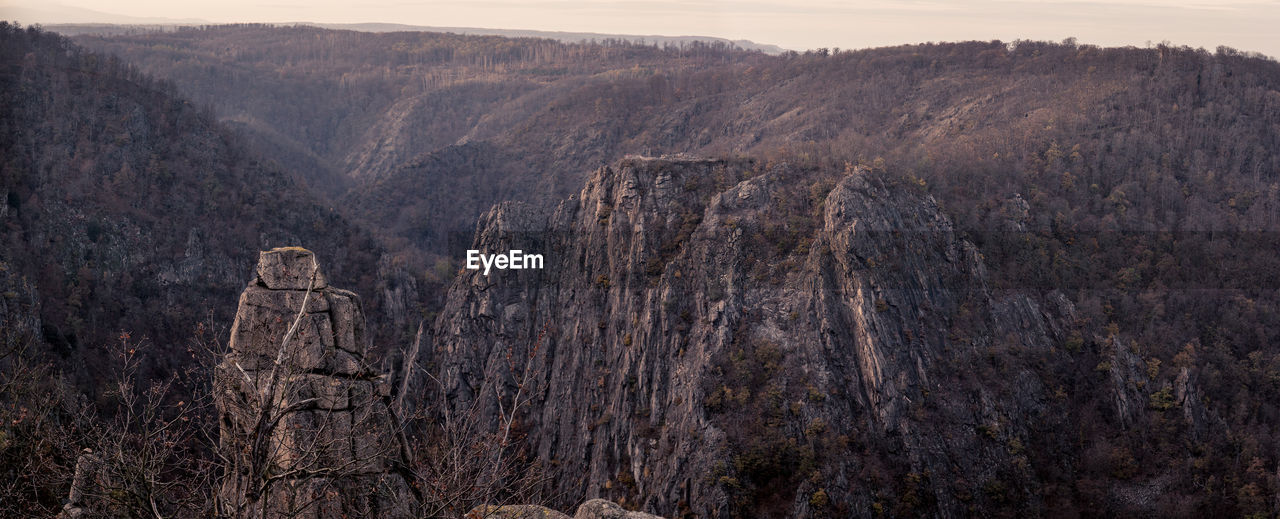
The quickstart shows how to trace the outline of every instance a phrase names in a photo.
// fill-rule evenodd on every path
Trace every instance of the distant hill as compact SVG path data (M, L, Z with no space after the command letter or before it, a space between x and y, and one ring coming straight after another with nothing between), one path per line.
M531 30L422 26L386 23L330 24L315 23L310 25L333 29L376 32L418 31L451 33L465 35L500 36L512 38L547 38L565 43L617 41L662 46L672 45L676 46L698 42L712 44L720 43L728 44L744 50L762 52L773 55L780 54L788 50L776 45L757 43L746 39L734 40L714 37L696 36L636 35L581 32L547 31Z
M776 45L757 43L746 39L734 40L714 37L700 36L634 35L600 33L454 27L423 26L391 23L355 23L343 24L301 22L294 24L273 24L280 26L302 25L341 30L379 33L384 32L434 32L464 35L499 36L514 38L542 38L567 43L616 41L661 46L673 45L678 46L695 42L715 44L728 44L744 50L758 51L773 55L780 54L788 50ZM193 27L206 24L197 23L155 24L56 23L45 25L46 29L69 36L92 35L107 36L139 34L149 32L172 32L181 27Z
M0 0L0 12L6 20L15 20L30 24L67 24L71 26L84 26L109 27L113 24L142 24L158 26L164 24L198 24L207 22L201 19L189 18L180 19L176 18L145 16L131 16L99 10L62 4L55 1L42 2L40 6L11 4Z
M84 35L98 35L102 36L129 35L156 32L172 32L181 27L195 27L200 24L170 23L120 23L116 24L108 23L54 23L41 26L46 30L69 37Z

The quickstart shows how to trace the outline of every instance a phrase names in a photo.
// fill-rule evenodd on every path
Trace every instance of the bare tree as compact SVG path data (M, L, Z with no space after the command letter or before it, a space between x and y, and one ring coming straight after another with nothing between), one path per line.
M472 400L466 409L456 413L445 399L444 384L436 377L424 369L422 373L435 384L439 399L412 416L417 421L428 421L415 444L414 480L424 489L419 517L457 517L482 505L535 504L549 500L546 494L548 477L538 462L531 458L519 429L519 417L534 392L532 370L546 332L546 326L522 360L509 349L506 358L508 371L515 381L515 391L504 402L503 379L493 368L486 373L484 384L493 384L498 416L496 421L487 420L484 413L489 403L480 399ZM480 508L479 516L487 516L494 507ZM416 344L411 351L419 350Z
M0 452L26 457L21 464L5 458L3 467L23 466L23 470L0 482L0 515L8 517L57 515L66 518L103 517L153 518L207 516L211 510L210 443L200 436L211 410L205 382L176 392L175 384L206 380L199 361L188 369L144 386L140 366L147 348L146 341L134 342L127 332L110 348L120 362L114 369L113 381L96 410L82 395L74 391L49 364L34 364L27 353L11 351L0 357L0 394L4 394L0 414L6 426L0 439ZM188 349L194 356L198 348L193 343ZM10 418L9 410L18 410L18 416ZM57 495L51 499L46 493L56 490Z
M212 405L199 388L189 388L188 398L177 400L175 386L187 375L202 372L197 366L141 387L140 362L146 349L144 340L133 344L128 333L121 333L116 353L121 364L108 396L116 400L112 418L100 421L95 434L84 439L82 444L88 446L79 458L70 501L74 504L84 504L97 515L158 519L207 515L212 501L210 469L214 461L208 453L209 442L202 441L200 424L207 421Z
M0 516L7 517L41 516L48 517L57 513L64 493L63 486L73 473L79 437L92 421L87 404L81 399L75 398L56 370L48 362L40 362L31 347L36 343L35 337L7 320L0 323L0 443L0 466L5 470L0 475Z

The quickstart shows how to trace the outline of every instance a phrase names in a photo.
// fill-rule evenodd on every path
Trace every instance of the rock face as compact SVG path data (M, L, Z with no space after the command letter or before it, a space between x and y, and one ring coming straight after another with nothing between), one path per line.
M408 517L412 496L402 472L406 459L397 423L388 406L389 388L381 376L364 363L367 346L364 315L358 295L328 286L310 250L293 247L261 252L256 277L242 293L231 335L229 350L215 374L215 401L220 417L220 450L230 463L220 488L221 512L230 517Z
M472 248L488 254L515 249L546 256L542 270L466 271L454 282L436 327L431 358L451 405L463 411L475 403L493 417L528 371L532 400L521 416L536 456L548 464L560 495L609 499L667 516L874 516L876 510L897 515L964 515L965 510L1017 503L1028 514L1044 510L1036 497L1037 480L1021 447L1051 421L1044 384L1020 358L1046 354L1060 341L1071 307L1062 297L1039 298L990 290L976 248L957 237L934 201L908 185L890 185L861 170L827 172L746 161L630 158L595 172L583 190L547 217L518 204L498 205L481 220ZM510 362L532 356L529 366Z

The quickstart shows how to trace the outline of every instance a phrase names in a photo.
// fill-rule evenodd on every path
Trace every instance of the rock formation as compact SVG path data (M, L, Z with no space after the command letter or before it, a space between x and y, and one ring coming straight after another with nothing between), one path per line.
M603 499L592 499L581 505L576 512L573 519L663 519L658 516L641 512L631 511L626 510L617 504Z
M227 354L215 372L215 399L220 419L220 449L229 462L219 493L221 513L229 517L409 517L412 496L402 471L407 457L397 423L388 406L389 388L381 376L366 364L365 320L358 295L328 285L311 252L300 248L279 248L261 253L256 276L241 295Z
M485 505L479 506L465 514L463 519L662 519L661 517L646 513L626 510L616 503L601 499L591 499L579 506L572 517L568 515L552 509L536 505L507 505L501 506Z
M1040 298L989 289L979 253L956 234L934 200L908 185L892 185L862 170L828 172L745 161L636 158L598 170L582 190L547 217L518 204L501 204L481 219L472 247L489 253L514 249L547 255L543 270L466 271L455 280L436 326L431 358L450 404L464 410L475 401L495 415L498 399L508 400L524 374L512 372L510 358L524 358L545 333L529 369L528 439L538 458L547 462L560 495L609 498L634 508L671 516L870 516L889 505L897 515L963 515L968 508L1016 501L1029 514L1041 509L1022 446L1052 426L1044 383L1021 359L1048 354L1061 340L1071 308L1061 297Z
M98 471L100 460L90 449L85 448L77 458L74 474L68 496L62 510L56 518L61 519L79 519L83 517L91 516L88 504L88 496L98 488L97 480L99 476Z
M568 515L552 509L537 505L481 505L474 508L463 515L463 519L571 519Z

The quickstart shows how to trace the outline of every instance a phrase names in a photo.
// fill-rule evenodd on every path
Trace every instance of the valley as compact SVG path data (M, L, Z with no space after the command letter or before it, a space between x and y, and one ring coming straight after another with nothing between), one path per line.
M664 517L1270 516L1280 507L1280 350L1280 259L1280 64L1230 48L1104 48L1072 42L986 41L767 54L721 42L564 42L540 38L244 24L68 37L5 23L2 33L0 316L5 342L0 462L15 483L0 494L11 515L61 508L79 450L105 430L146 431L114 385L120 350L142 349L135 387L170 380L156 415L216 425L207 370L219 360L199 344L227 344L237 294L253 276L257 251L296 245L313 251L330 283L359 295L368 324L368 377L383 373L415 456L422 485L445 487L448 454L503 458L538 484L492 497L568 510L593 497ZM192 433L179 450L152 460L159 475L200 488L193 459L216 466L216 439ZM167 515L208 512L210 505L157 492ZM195 414L175 414L179 400L211 406ZM487 438L483 451L467 451L466 437Z

